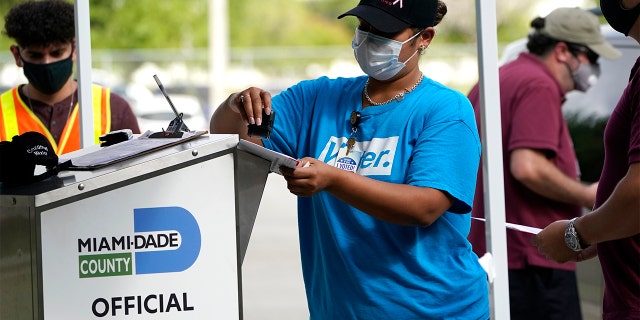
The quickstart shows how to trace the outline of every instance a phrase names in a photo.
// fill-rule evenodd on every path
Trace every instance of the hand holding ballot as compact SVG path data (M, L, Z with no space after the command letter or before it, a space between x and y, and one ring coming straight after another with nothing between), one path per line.
M335 168L319 160L310 157L306 157L298 160L298 165L294 168L281 167L281 172L287 182L287 187L292 194L303 197L309 197L327 188L331 183L331 181L336 179L339 177L333 174Z
M547 257L547 259L562 263L570 261L574 261L578 262L590 259L596 256L597 254L596 246L590 246L578 252L572 250L568 248L565 242L565 233L569 220L559 220L550 224L536 235L532 240L533 244L537 246L539 252Z

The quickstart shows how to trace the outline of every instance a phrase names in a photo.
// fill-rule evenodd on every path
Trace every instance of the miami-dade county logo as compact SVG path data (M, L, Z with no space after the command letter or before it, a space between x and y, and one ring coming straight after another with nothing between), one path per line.
M134 209L133 215L134 233L130 235L121 235L109 237L85 238L77 240L79 259L79 278L85 278L117 276L139 274L178 272L188 269L197 259L201 246L201 233L197 222L191 213L182 207L160 207L158 208L142 208Z

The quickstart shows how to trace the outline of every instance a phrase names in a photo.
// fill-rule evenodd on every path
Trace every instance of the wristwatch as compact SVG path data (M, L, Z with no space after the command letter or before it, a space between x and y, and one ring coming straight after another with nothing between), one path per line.
M574 223L577 218L572 218L569 222L565 230L565 242L568 248L576 252L578 252L588 247L589 245L581 241L581 240L574 226Z

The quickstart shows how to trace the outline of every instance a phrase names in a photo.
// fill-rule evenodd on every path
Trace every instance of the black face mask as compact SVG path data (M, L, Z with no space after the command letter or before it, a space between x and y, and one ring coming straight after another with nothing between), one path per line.
M71 75L73 70L72 52L68 58L48 64L36 64L27 62L21 57L23 64L23 71L30 84L34 86L36 89L45 94L52 94L60 90L67 81Z
M633 8L629 9L625 9L622 5L621 0L601 0L600 5L603 15L613 29L628 36L631 29L640 14L640 4Z

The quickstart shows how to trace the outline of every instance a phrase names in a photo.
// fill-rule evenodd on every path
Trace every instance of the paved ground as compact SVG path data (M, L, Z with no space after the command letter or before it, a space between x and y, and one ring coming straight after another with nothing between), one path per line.
M281 176L270 173L242 268L243 276L243 286L244 320L292 320L305 319L309 317L301 272L296 212L296 198L287 191L285 181Z
M245 320L288 320L309 319L301 271L297 229L296 198L288 192L284 178L275 174L270 174L267 183L243 265L243 296ZM579 265L579 275L584 320L600 319L600 304L602 292L602 282L597 260Z

